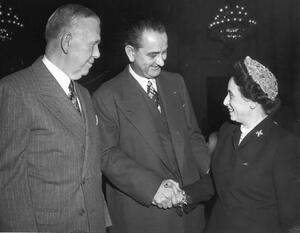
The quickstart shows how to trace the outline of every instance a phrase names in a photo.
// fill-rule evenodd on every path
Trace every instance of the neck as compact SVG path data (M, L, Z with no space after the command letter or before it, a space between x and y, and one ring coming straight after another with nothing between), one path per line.
M71 72L69 72L67 68L69 66L66 63L65 59L61 56L59 54L53 53L51 54L45 54L48 60L50 61L57 67L62 71L70 78L72 77Z
M248 129L253 128L268 116L267 115L264 111L260 111L262 112L257 112L249 116L249 119L245 122L242 123L243 126Z

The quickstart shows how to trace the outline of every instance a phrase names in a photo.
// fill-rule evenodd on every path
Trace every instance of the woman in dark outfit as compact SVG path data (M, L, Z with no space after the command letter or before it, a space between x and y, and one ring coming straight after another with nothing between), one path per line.
M212 158L211 171L217 194L217 199L211 214L206 231L208 233L265 233L300 232L299 215L300 207L299 203L300 197L300 162L299 139L281 128L270 119L269 114L278 107L279 101L277 97L278 91L277 82L274 76L266 67L247 56L245 59L236 63L234 67L235 72L228 84L228 92L223 103L228 109L231 120L239 124L225 123L221 128L218 135L218 142ZM184 188L187 194L191 196L194 204L204 198L205 185L208 185L207 178Z

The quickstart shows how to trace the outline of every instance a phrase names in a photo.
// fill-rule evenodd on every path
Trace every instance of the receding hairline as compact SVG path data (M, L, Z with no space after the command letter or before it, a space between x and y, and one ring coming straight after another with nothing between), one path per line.
M146 28L142 30L139 37L136 38L136 40L138 47L136 48L140 48L143 47L143 42L149 39L147 39L149 35L148 33L150 33L150 35L155 34L161 35L165 35L167 41L168 43L168 36L166 32L167 31L161 31L150 28Z
M130 25L127 30L125 36L124 44L126 45L130 45L136 48L139 48L141 39L145 32L150 31L148 32L154 31L152 32L163 33L167 33L166 30L165 25L160 21L156 19L152 18L144 18Z

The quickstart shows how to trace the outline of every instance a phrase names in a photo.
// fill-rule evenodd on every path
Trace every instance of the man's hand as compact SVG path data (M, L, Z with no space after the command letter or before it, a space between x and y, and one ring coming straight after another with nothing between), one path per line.
M164 208L165 209L170 208L177 205L182 199L182 197L181 195L183 191L180 188L178 183L173 180L169 179L167 180L163 180L153 199L153 201L152 203L160 208Z

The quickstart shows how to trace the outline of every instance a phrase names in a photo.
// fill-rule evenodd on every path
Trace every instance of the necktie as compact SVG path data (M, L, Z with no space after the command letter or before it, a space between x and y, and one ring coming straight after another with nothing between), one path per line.
M154 88L152 83L149 79L147 85L147 93L150 98L151 99L153 100L155 104L159 111L160 113L161 111L161 109L159 101L159 97L157 92Z
M71 80L71 81L68 88L69 90L69 98L73 104L76 110L80 113L81 113L78 101L77 96L74 85L74 81Z

